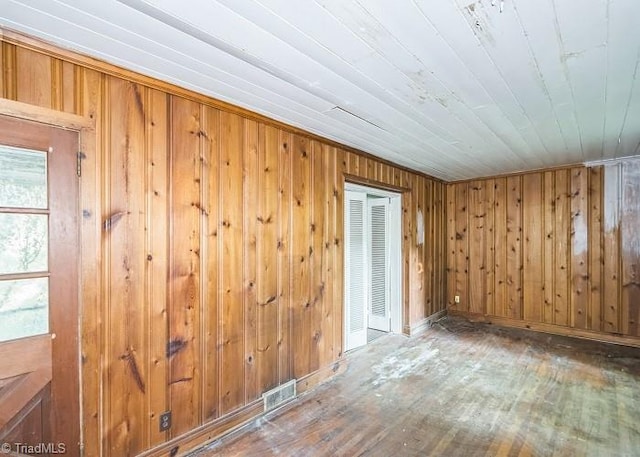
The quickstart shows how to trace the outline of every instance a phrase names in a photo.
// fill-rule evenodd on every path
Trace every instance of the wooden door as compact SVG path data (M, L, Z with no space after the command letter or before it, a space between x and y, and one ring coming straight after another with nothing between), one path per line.
M78 293L78 179L76 173L76 159L78 148L78 133L37 123L0 116L0 447L18 454L60 454L75 456L80 454L79 395Z
M350 191L345 191L345 351L367 344L367 291L366 230L366 194Z

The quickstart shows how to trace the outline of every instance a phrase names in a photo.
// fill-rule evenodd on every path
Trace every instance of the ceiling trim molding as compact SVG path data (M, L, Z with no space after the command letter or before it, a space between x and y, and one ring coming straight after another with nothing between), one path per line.
M73 50L68 49L8 28L0 25L0 42L4 42L40 53L111 76L116 77L136 83L196 102L214 108L222 110L281 129L287 132L321 142L329 146L353 153L365 158L370 159L436 182L447 182L441 179L377 156L367 152L338 142L290 125L255 112L179 86L153 77L118 66Z
M640 156L636 155L632 156L628 156L616 158L598 160L594 161L589 161L584 163L584 167L591 167L602 166L615 165L627 162L640 160Z
M565 170L578 167L585 167L585 163L573 163L571 164L561 165L553 167L539 168L528 170L524 170L501 174L485 176L460 180L448 181L447 184L455 184L468 183L474 181L481 181L491 179L503 178L526 175L535 173L539 173L551 171Z

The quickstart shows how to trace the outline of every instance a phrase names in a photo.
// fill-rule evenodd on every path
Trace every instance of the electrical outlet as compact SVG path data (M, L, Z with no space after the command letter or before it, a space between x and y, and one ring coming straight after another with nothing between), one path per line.
M159 428L160 432L168 430L170 427L171 429L172 418L171 411L167 411L167 412L162 413L159 418Z
M459 295L455 295L454 300L455 303L458 304L460 303L460 297Z

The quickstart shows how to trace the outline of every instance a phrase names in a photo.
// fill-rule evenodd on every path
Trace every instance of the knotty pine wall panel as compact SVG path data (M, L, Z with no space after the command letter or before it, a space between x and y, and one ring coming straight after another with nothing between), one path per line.
M506 224L507 230L506 245L507 249L505 278L505 282L507 286L506 294L507 298L506 309L506 316L512 318L521 319L522 315L523 302L522 279L523 268L522 257L522 180L520 176L506 178L506 185L507 189L506 202L507 219ZM469 269L476 266L468 265Z
M219 280L222 238L219 234L221 225L221 213L219 197L220 175L220 121L221 115L218 109L203 106L202 132L200 136L202 165L201 192L202 215L204 219L202 225L203 236L201 240L200 254L203 269L202 280L207 284L202 293L204 304L202 317L203 321L203 348L201 369L204 377L202 388L202 416L204 422L216 419L219 415L220 382L219 377L219 361L221 353L219 349L220 293Z
M488 237L487 242L491 244L494 250L494 292L493 315L504 317L508 317L507 306L508 301L506 276L507 272L507 246L506 242L507 234L507 208L506 201L507 183L506 178L497 178L493 180L494 184L494 219L493 223L494 227L494 237ZM499 244L493 240L503 240ZM490 312L490 306L486 309Z
M554 324L565 326L569 324L568 318L569 314L568 310L570 295L569 267L570 263L570 246L569 242L570 230L569 183L570 171L565 169L556 171L555 196L555 241L554 252L555 265L553 268L555 272L554 297Z
M169 432L161 431L157 425L157 419L161 413L170 409L168 384L170 361L167 357L167 343L169 339L167 304L169 289L167 282L167 274L169 266L169 226L166 222L169 217L169 187L168 164L170 159L169 152L169 139L166 134L169 120L169 96L162 91L147 89L146 94L147 120L145 157L146 183L145 197L147 208L145 233L147 254L145 266L146 280L146 300L148 317L145 332L148 339L149 351L146 361L148 394L146 400L145 410L149 441L145 443L145 449L165 442Z
M202 319L201 275L202 271L199 252L201 237L201 202L200 198L201 164L200 154L201 110L197 103L171 96L169 120L171 126L169 162L168 166L169 180L169 219L168 316L169 338L168 343L170 408L173 412L173 422L170 434L176 437L200 424L202 365L201 351L202 339L201 329Z
M568 168L447 184L448 251L451 256L447 261L447 301L449 309L502 322L562 333L585 335L602 339L621 337L640 337L640 244L638 234L640 223L640 160L630 159L601 166ZM455 304L454 295L460 296L460 304ZM496 291L492 298L491 287Z
M144 179L146 166L145 157L146 153L144 108L145 89L127 81L108 78L106 95L114 108L109 114L107 121L110 134L107 139L109 155L106 161L109 165L104 174L108 190L104 197L104 205L109 215L104 227L105 282L110 283L110 291L104 291L104 299L107 310L108 339L114 343L107 346L107 378L105 382L108 399L106 403L109 422L113 424L110 447L114 454L129 454L144 447L148 430L144 423L145 401L148 378L146 362L148 358L147 322L148 316L147 310L137 305L145 302L147 250L145 236L146 214L148 210L145 194L146 183Z
M438 182L221 102L7 32L0 43L0 96L41 107L85 116L95 122L95 143L85 144L81 188L82 285L82 400L85 455L134 456L155 447L164 453L184 451L180 441L209 426L219 432L235 424L229 417L257 404L262 393L293 378L305 378L332 368L343 352L343 200L345 179L402 192L403 279L403 327L406 332L419 331L433 314L445 309L445 186ZM172 426L168 432L159 431L159 414L172 410ZM422 213L424 243L417 243L418 213Z
M621 285L622 289L622 330L623 334L640 335L640 206L640 159L621 164L620 203L621 241L622 263Z

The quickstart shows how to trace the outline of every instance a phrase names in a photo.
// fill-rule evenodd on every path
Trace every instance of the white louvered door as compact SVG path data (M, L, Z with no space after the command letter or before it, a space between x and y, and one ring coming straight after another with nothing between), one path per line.
M386 332L390 331L390 313L389 254L388 250L389 242L389 231L388 216L389 198L384 198L368 199L368 209L367 213L368 219L367 229L368 233L368 274L369 322L368 327Z
M346 313L345 326L345 351L367 344L367 253L365 236L366 216L367 203L366 194L357 192L345 191L345 309Z

